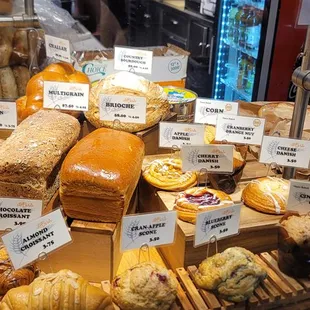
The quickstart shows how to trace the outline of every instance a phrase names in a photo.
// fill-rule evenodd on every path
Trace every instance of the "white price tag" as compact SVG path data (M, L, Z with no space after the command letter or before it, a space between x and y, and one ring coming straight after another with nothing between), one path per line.
M211 237L214 236L219 240L226 237L238 234L239 230L240 216L241 204L240 204L214 210L197 213L195 230L195 234L194 245L196 247L204 244L209 242Z
M45 35L46 52L46 56L52 58L62 61L66 62L71 63L71 61L70 42L68 40L48 35Z
M134 215L124 216L122 220L121 247L121 251L140 248L143 244L147 244L150 246L158 246L163 245L170 244L174 242L176 222L177 218L177 211L169 211L167 212L161 212L144 214L138 215Z
M153 51L121 47L114 47L114 69L116 70L129 71L135 73L152 74Z
M106 121L111 121L118 120L124 123L133 123L146 124L146 98L144 97L131 96L119 95L107 95L101 94L99 99L100 119Z
M295 167L308 169L309 165L310 153L310 141L294 139L274 137L275 136L264 136L259 160L262 163L276 163L279 165Z
M13 230L17 227L25 224L31 221L40 217L42 213L42 201L40 200L23 199L9 198L0 198L0 230L5 230L9 228Z
M197 123L216 125L217 119L217 115L220 114L234 115L238 115L238 109L239 105L238 102L230 102L217 100L197 98L196 102L195 111L195 118L194 122Z
M44 108L65 110L84 111L88 111L89 93L89 84L74 83L58 82L48 81L44 81L44 95L43 106Z
M226 140L228 142L249 144L260 145L263 137L265 124L265 119L248 117L238 116L218 115L217 118L216 132L215 141L222 141Z
M16 103L14 102L8 102L0 101L0 129L15 129L17 126L17 114Z
M198 171L205 168L209 172L233 172L233 145L213 145L193 146L183 145L181 149L182 169L184 171Z
M205 127L204 125L185 123L161 122L159 124L159 147L166 148L170 148L174 146L181 148L182 145L204 145L204 133Z
M301 214L305 214L309 212L310 212L310 182L308 181L296 180L291 179L290 182L290 186L288 199L286 209L292 211L296 211L300 213Z
M72 240L66 224L63 217L60 209L57 210L30 222L2 236L2 240L7 250L9 256L15 269L20 268L38 259L41 253L49 253L68 243Z

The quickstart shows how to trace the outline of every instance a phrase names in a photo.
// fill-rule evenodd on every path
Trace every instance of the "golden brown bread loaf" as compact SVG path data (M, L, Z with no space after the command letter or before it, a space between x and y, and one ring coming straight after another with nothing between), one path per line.
M73 117L54 110L47 111L41 110L21 123L8 139L1 144L0 151L0 197L21 197L33 199L43 199L44 206L50 199L58 187L59 180L58 173L63 157L76 142L80 131L80 123Z
M75 309L84 310L113 310L114 308L109 295L99 288L91 285L79 275L69 270L64 269L56 273L45 274L37 278L29 285L12 289L6 294L0 304L0 310L71 310Z
M120 220L124 212L126 212L140 176L144 151L144 144L141 139L134 135L127 133L106 128L102 128L94 131L81 140L76 145L68 154L62 165L60 178L61 182L60 187L60 197L65 213L72 218L94 221L112 222L116 222Z
M118 73L110 75L91 88L90 96L89 109L85 114L86 117L91 124L97 128L103 127L107 127L130 132L135 132L143 130L156 124L167 116L170 110L170 106L167 99L167 96L162 87L142 77L129 72L118 72ZM116 124L112 121L104 121L100 120L99 101L100 94L111 95L121 95L145 97L147 106L146 111L146 124L124 123L120 122Z

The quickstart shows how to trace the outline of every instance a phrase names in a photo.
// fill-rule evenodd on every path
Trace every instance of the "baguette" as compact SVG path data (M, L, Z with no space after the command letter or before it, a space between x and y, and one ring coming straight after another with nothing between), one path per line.
M27 84L30 79L30 75L29 71L26 67L20 66L16 66L12 68L16 83L18 92L18 96L20 96L20 97L25 95L26 91Z
M12 45L14 32L13 28L8 27L4 28L1 27L0 30L0 67L4 67L9 65L9 61L13 50Z
M14 75L12 70L10 67L0 68L0 83L2 91L2 99L16 99L18 96L18 91Z

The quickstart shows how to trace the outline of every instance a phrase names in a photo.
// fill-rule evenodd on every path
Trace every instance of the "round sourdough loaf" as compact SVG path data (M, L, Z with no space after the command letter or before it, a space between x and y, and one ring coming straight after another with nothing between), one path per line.
M102 80L94 86L92 88L90 94L89 110L85 114L86 117L91 124L97 128L106 127L129 132L135 132L143 130L156 124L168 115L170 108L166 94L161 86L146 79L145 78L129 72L118 72L118 73L110 75ZM146 124L127 123L108 121L100 120L99 102L101 94L108 95L121 95L128 96L145 97L147 106L146 109Z

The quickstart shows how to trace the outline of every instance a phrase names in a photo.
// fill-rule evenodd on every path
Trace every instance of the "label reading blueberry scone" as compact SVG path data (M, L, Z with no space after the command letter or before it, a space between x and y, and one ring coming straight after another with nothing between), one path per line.
M286 209L288 211L296 211L300 213L301 214L305 214L310 212L310 182L308 181L296 180L291 179L290 182L290 186L288 199Z
M157 246L170 244L174 242L177 215L176 211L169 211L165 212L161 212L136 215L132 215L124 216L122 220L121 246L121 250L123 251L140 248L145 244L149 246Z
M14 102L10 102L0 101L0 129L15 129L17 126L17 114L16 103Z

